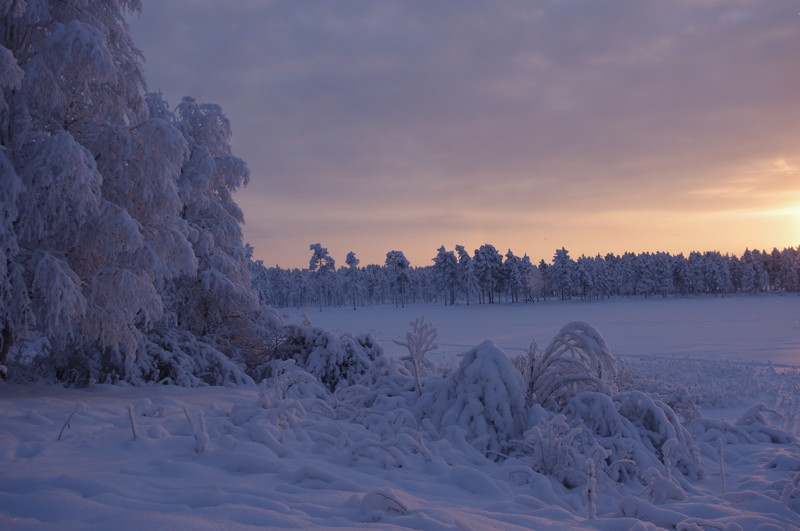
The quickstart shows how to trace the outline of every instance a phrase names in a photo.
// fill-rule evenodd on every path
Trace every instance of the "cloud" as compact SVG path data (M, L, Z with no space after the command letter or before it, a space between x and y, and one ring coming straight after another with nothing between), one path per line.
M415 230L436 231L442 240L456 226L499 239L512 212L570 212L577 218L645 206L676 212L703 207L700 197L718 207L736 194L722 193L760 160L794 160L800 126L800 74L795 57L800 42L794 1L676 0L669 2L563 0L490 2L485 0L349 1L289 0L226 3L177 1L148 3L140 20L133 20L137 42L147 56L146 74L153 89L161 88L172 102L184 94L221 104L234 127L234 148L251 166L252 182L241 201L248 221L245 235L257 235L261 224L284 227L285 239L306 238L308 233L292 232L327 212L327 222L316 225L316 240L349 238L353 246L366 239L364 227L379 227L391 238L435 211L440 221L413 225ZM792 181L755 168L748 174L754 188L797 189ZM562 223L537 219L537 230L550 231L556 241ZM622 227L600 239L626 238ZM272 214L257 205L278 203ZM377 217L388 211L398 224ZM280 256L280 247L262 251Z

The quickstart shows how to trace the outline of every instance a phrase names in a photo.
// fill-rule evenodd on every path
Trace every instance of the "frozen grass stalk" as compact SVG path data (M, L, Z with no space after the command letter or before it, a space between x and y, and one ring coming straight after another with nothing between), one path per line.
M66 420L61 429L57 438L57 441L60 441L62 437L65 430L71 427L70 423L72 418L77 412L82 411L85 407L83 403L78 403L73 410L69 415Z
M597 493L596 468L594 460L590 458L586 460L587 474L587 482L585 491L587 499L587 505L588 519L592 520L596 518L596 513L597 509L596 505Z
M727 489L726 480L726 474L724 456L724 443L721 437L717 437L716 442L718 455L719 465L721 480L721 493L722 495L726 494Z
M136 422L132 404L128 404L128 411L131 428L133 436L133 440L138 440L138 428Z

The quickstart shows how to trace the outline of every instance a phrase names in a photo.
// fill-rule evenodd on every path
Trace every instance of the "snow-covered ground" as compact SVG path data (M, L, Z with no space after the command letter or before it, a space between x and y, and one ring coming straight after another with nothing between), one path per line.
M305 313L314 325L344 333L373 333L387 353L405 354L405 350L391 341L402 337L410 321L422 314L437 325L439 353L460 353L486 339L492 339L510 355L521 352L534 338L543 348L566 322L587 321L600 330L616 356L716 359L739 362L771 363L800 367L800 295L790 294L785 296L774 295L677 298L619 298L601 301L551 301L528 304L464 305L446 307L441 305L410 305L404 308L390 306L361 308L355 311L348 307L281 311L287 320L294 321Z
M440 349L428 355L431 360L454 369L462 360L458 355L490 338L510 356L520 355L534 337L543 349L566 322L581 320L597 326L622 364L618 387L643 403L650 399L631 391L635 388L662 399L682 385L693 399L672 399L693 422L686 423L693 462L681 468L678 441L648 456L658 467L643 471L633 467L631 481L612 481L614 463L588 483L570 488L558 469L546 475L541 463L577 448L568 433L548 440L557 443L535 459L524 455L489 460L464 439L464 430L443 430L441 437L384 396L384 406L354 408L348 398L364 389L338 394L336 400L289 397L285 388L199 388L98 386L88 389L0 384L0 529L235 529L255 526L280 528L549 529L800 529L800 453L796 439L800 422L800 375L790 367L800 367L800 296L768 296L682 299L626 300L486 306L423 306L311 310L305 312L316 326L357 334L371 331L393 357L406 352L391 340L403 338L410 321L422 314L438 326ZM563 418L531 412L531 420L555 430ZM630 441L611 433L601 441L609 448ZM764 404L737 424L735 419L756 403ZM285 312L288 321L298 320L302 312ZM702 477L689 478L700 461Z

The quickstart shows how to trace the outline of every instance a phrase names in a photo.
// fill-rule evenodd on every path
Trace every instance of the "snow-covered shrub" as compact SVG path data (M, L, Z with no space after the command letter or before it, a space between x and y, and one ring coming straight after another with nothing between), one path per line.
M651 503L660 504L670 500L683 501L687 499L687 495L681 487L672 481L670 477L662 475L660 471L654 468L649 468L643 472L642 477L646 484L645 488L639 493L639 497L647 498Z
M530 375L527 395L532 402L548 407L561 407L578 392L588 390L612 394L616 389L614 380L617 374L617 363L601 333L589 324L584 322L570 322L563 327L542 355L537 355L533 349L529 354L536 356L531 362Z
M409 373L404 365L396 359L379 356L361 377L356 385L341 386L336 389L333 396L334 407L341 419L367 427L375 433L379 433L390 439L394 439L408 428L416 432L418 422L413 410L418 398L414 379Z
M693 480L700 479L703 475L703 470L698 451L691 434L680 422L674 411L662 401L655 400L646 394L638 391L621 394L615 398L619 413L634 425L640 433L642 442L648 450L654 452L662 463L676 467L683 475Z
M683 423L690 422L701 417L701 409L699 403L701 399L700 395L695 393L691 393L686 386L676 386L676 388L663 400L681 419Z
M354 337L347 335L338 337L330 331L313 327L297 325L289 325L286 329L286 339L278 348L276 354L277 359L293 359L302 368L320 380L330 391L334 391L339 385L356 382L382 353L380 345L369 335Z
M13 382L34 382L51 383L55 381L53 367L42 367L52 364L51 350L52 346L49 340L43 336L31 336L18 341L10 348L6 361L8 379Z
M751 407L743 413L737 421L736 425L743 428L754 439L761 442L768 442L780 444L790 444L796 441L796 438L791 434L770 424L768 420L768 416L772 416L783 423L785 420L782 414L775 410L767 407L764 403L760 403Z
M185 386L253 384L253 380L246 374L243 366L234 362L212 345L206 342L189 332L173 329L158 329L152 331L144 338L127 379L133 383L157 382Z
M465 431L467 439L476 449L485 454L503 452L511 440L520 438L525 428L526 420L525 391L523 379L506 354L491 341L487 341L465 353L458 369L449 377L425 387L417 407L419 417L430 420L436 429L444 430L450 426L457 426Z
M570 425L565 415L548 413L539 406L535 405L530 416L535 420L535 425L524 433L522 440L522 451L533 470L544 475L554 477L567 487L573 487L584 484L586 478L582 470L585 458L583 452L588 434L583 428Z
M542 352L534 337L526 349L524 349L525 354L514 357L513 362L516 369L522 374L526 389L526 403L529 405L533 404L532 388L531 384L534 377L534 368L537 364L537 360L542 360Z
M692 479L698 479L701 469L692 440L681 426L672 424L678 420L674 413L664 412L654 401L623 395L613 399L604 393L585 391L575 395L557 414L534 404L530 415L532 427L526 431L515 453L530 465L534 471L553 477L569 488L588 485L590 481L628 484L637 489L644 488L651 500L675 499L684 496L679 477L672 476L673 467Z
M401 359L405 362L408 362L415 380L417 393L421 394L422 388L420 378L425 370L425 355L429 352L438 349L438 345L434 343L438 335L437 329L433 323L425 322L424 315L410 323L412 328L406 335L406 341L393 340L397 344L406 347L409 352L409 356Z
M289 399L318 399L327 400L330 396L329 390L313 375L297 366L294 359L287 360L272 360L262 366L263 377L261 387L260 400L266 408L273 402Z

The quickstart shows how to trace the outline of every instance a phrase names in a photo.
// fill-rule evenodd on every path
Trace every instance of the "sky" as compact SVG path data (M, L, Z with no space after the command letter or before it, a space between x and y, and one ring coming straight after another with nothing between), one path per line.
M797 0L367 0L143 0L143 12L129 19L136 44L144 53L148 90L161 91L173 107L186 95L221 106L233 125L233 152L248 163L252 180L234 197L245 213L244 236L267 266L308 267L311 243L322 243L341 266L348 251L354 251L363 264L384 262L387 251L402 250L414 266L429 265L440 246L464 245L470 251L488 242L502 251L550 261L556 248L566 247L572 256L626 252L714 250L739 254L746 248L770 249L800 246L800 4Z

